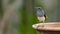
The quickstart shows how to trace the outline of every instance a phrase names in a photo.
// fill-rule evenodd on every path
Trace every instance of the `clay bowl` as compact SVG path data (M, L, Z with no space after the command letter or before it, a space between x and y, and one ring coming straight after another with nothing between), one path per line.
M50 23L46 23L42 24L44 23L33 24L32 27L35 29L42 30L46 30L44 31L49 30L56 31L60 31L60 22L48 22ZM44 26L43 27L43 25L44 25Z

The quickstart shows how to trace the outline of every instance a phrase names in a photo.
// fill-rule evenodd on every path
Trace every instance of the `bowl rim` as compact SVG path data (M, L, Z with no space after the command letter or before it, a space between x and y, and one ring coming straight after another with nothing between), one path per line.
M35 30L43 30L47 31L45 30L54 31L60 31L60 26L58 29L54 29L54 28L51 29L47 28L49 29L45 28L39 28ZM53 24L51 25L56 24L60 24L60 22L47 22L49 23L44 23L45 24ZM37 24L42 25L43 23L38 23ZM33 26L36 25L36 24L33 24ZM34 27L34 29L35 29L35 28Z

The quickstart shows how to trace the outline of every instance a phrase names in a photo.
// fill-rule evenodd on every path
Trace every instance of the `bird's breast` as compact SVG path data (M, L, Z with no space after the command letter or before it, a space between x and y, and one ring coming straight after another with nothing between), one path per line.
M44 16L42 17L37 17L39 21L45 21L45 17Z

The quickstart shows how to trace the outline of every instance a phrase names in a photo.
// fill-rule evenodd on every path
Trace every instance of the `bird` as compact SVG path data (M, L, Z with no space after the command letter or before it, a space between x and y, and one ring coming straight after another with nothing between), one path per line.
M44 10L40 7L38 7L37 10L37 16L38 20L44 22L46 19L46 13L45 15Z
M44 27L44 24L45 20L49 17L46 16L46 12L44 12L44 10L40 7L34 7L37 9L36 12L37 19L41 22L43 23L39 23L32 25L33 28L38 29L40 28L38 27Z
M44 25L44 23L46 19L46 12L44 12L44 11L41 7L37 7L37 17L40 22L43 22L43 27Z

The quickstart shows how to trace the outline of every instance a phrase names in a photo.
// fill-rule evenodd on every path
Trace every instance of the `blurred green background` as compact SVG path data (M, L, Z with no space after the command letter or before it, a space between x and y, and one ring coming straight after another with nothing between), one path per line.
M8 29L8 30L4 31L3 29L3 32L10 32L10 33L14 34L15 33L16 34L16 32L15 32L17 29L18 33L21 34L36 34L36 32L32 27L33 24L39 23L39 22L36 16L36 8L34 7L42 7L46 13L48 18L47 21L48 22L60 22L60 0L0 0L0 19L1 23L4 22L4 24L8 24L7 23L9 24L5 27L4 25L4 27ZM16 14L18 17L16 19ZM18 2L13 2L16 1ZM7 14L6 16L4 15ZM8 18L6 18L7 16ZM15 28L16 30L14 30ZM17 7L18 7L18 8L17 9ZM9 16L10 17L8 17L8 16ZM5 19L4 20L4 18L5 18ZM1 25L1 27L2 27L2 26ZM10 29L11 30L9 30L9 29ZM11 31L12 31L13 32L11 32Z

